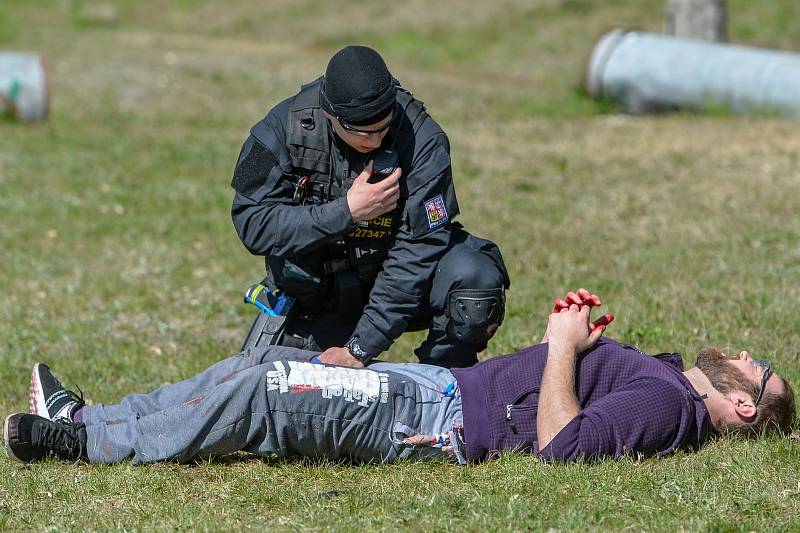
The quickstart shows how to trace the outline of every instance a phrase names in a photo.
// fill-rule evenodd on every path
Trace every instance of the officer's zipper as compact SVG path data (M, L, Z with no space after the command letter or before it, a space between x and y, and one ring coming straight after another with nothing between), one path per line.
M506 415L505 419L509 424L511 428L513 433L516 434L518 430L514 421L512 412L517 405L523 400L532 394L539 392L539 388L535 388L529 391L528 391L521 395L512 403L506 405Z

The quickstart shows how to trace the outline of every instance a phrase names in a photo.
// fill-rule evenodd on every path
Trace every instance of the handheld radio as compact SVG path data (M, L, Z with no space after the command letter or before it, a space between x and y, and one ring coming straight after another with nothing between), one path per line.
M373 158L373 171L368 183L378 183L395 171L399 163L399 155L395 148L399 135L399 131L402 121L405 116L408 107L414 100L413 95L404 106L399 117L398 125L394 138L390 147L378 149Z

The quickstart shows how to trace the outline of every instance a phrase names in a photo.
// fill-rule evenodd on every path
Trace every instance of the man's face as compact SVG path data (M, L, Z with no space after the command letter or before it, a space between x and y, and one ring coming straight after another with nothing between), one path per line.
M389 116L378 122L372 124L361 126L351 126L345 127L337 118L325 113L330 120L335 132L344 142L357 151L361 153L368 153L380 147L384 138L387 134L394 117L394 111Z
M763 366L755 365L751 356L747 351L741 351L739 355L729 356L718 350L711 348L706 348L699 353L696 365L709 379L714 388L724 394L737 390L750 394L754 400L758 397L761 387L762 379L766 370ZM782 380L778 375L773 373L765 383L765 393L782 394L783 390Z

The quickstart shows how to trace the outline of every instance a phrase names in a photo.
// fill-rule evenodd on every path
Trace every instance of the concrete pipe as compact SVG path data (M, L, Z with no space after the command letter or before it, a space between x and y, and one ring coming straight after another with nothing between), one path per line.
M645 113L684 108L697 109L722 109L740 113L757 112L796 116L800 115L800 54L781 51L679 38L657 34L617 29L606 34L596 43L589 60L586 79L587 90L592 97L610 99L622 103L626 111L633 113Z
M49 93L45 65L42 56L34 53L0 52L0 115L5 114L26 122L46 120L49 109Z

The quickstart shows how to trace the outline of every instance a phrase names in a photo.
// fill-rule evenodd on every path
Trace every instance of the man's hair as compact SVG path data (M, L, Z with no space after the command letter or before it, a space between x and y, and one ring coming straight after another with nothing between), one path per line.
M784 391L780 394L765 391L761 401L758 406L756 415L753 420L734 424L726 423L718 429L723 432L737 434L751 438L756 438L767 432L791 433L795 419L795 402L793 389L787 381L779 377ZM735 391L741 391L752 396L754 403L759 393L759 387L746 377L740 370L730 363L730 359L723 355L719 348L707 347L699 353L696 365L708 378L714 388L723 394Z

